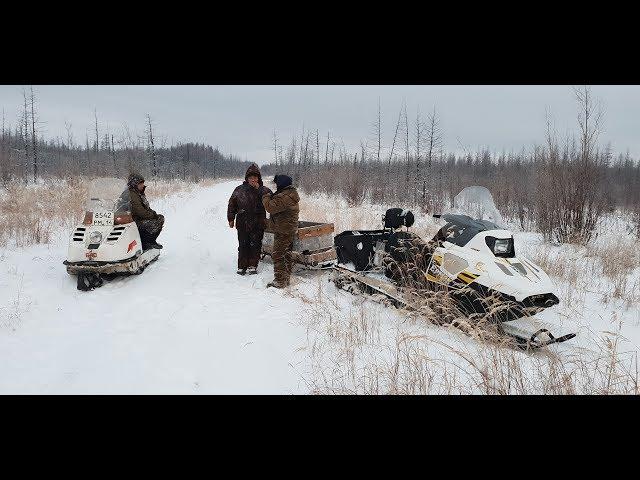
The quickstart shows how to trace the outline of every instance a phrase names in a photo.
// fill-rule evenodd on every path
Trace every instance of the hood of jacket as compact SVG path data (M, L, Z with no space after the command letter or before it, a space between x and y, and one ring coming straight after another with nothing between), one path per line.
M259 185L262 187L263 183L261 175L259 168L256 164L251 164L248 168L245 175L245 181L248 181L249 176L257 176L259 180Z

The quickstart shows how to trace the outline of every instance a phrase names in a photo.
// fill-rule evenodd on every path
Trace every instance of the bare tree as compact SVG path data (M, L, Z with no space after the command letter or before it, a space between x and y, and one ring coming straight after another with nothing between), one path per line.
M0 178L5 184L5 179L8 179L9 174L8 171L8 160L6 157L6 146L5 123L5 111L3 107L2 114L2 140L0 146Z
M114 175L117 171L117 169L116 152L114 142L114 136L112 133L110 137L111 147L111 152L113 165L114 171Z
M585 244L589 242L599 219L604 211L607 202L603 190L604 169L608 166L611 155L609 147L599 152L597 145L597 140L603 116L602 108L593 101L590 89L586 87L573 89L579 108L578 118L579 134L578 144L573 140L567 138L561 148L547 113L547 151L539 163L537 212L536 223L546 238L562 242Z
M74 148L73 147L73 140L72 125L69 121L68 123L65 119L65 127L67 134L67 147L70 149Z
M419 108L416 115L415 130L415 136L414 140L415 146L415 171L413 185L413 202L414 206L418 206L418 194L420 177L421 149L423 138L424 125L421 119Z
M274 161L277 168L278 165L278 161L277 138L277 133L275 129L274 130L273 134L274 146Z
M426 155L428 171L423 175L422 190L422 197L423 205L426 201L427 187L427 183L431 178L431 172L435 152L442 148L442 138L439 119L435 107L434 107L433 112L429 115L427 120L428 124L428 142Z
M31 93L30 97L31 107L31 126L32 130L31 132L32 136L33 170L33 175L34 185L37 181L38 169L37 146L37 141L36 130L35 123L36 125L35 106L35 97L33 92L33 88L31 85Z
M399 129L402 116L402 109L401 107L395 131L391 148L388 160L386 174L385 178L387 181L382 188L382 203L384 203L385 197L386 188L388 183L393 155Z
M95 148L94 148L96 155L96 157L99 152L99 133L97 116L97 112L95 108L94 109L94 118L95 124L94 122L95 130Z
M24 183L27 184L28 182L28 169L29 157L28 153L29 137L29 117L27 103L27 97L25 89L23 87L23 97L24 103L22 123L23 127L23 131L24 159Z
M319 135L319 131L320 130L316 129L316 169L315 167L316 173L316 180L315 185L318 185L319 180L320 168L320 152Z
M90 150L88 136L88 132L89 131L85 130L86 144L86 172L89 172L90 164Z
M329 141L330 137L330 133L328 130L327 135L327 137L325 155L325 165L328 161Z
M156 154L153 134L152 123L151 119L149 114L147 114L147 125L148 129L147 134L149 155L150 157L152 168L152 176L153 178L157 177L158 173Z
M405 139L405 191L408 195L409 192L410 176L410 148L409 137L410 133L409 130L409 126L406 103L405 101L404 108L404 120L403 131Z
M376 161L378 163L380 162L380 158L382 145L381 140L382 137L381 130L382 125L381 120L381 111L380 96L378 102L378 106L377 119L374 125L375 127L377 140Z

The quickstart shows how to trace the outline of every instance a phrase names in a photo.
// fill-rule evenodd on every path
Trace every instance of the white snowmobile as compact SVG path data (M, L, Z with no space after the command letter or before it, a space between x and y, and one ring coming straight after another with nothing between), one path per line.
M383 218L385 227L381 230L344 232L334 237L339 264L335 268L334 282L342 288L356 284L365 292L383 295L397 306L411 307L413 294L428 295L430 291L446 291L460 312L470 319L489 319L497 328L499 333L512 336L521 347L532 348L566 341L576 336L573 332L556 337L550 331L551 327L532 316L559 303L552 282L540 266L517 254L512 233L486 218L502 221L490 193L483 187L468 187L455 198L453 211L463 209L475 212L479 219L453 212L434 216L447 222L429 243L408 231L414 220L412 212L399 209L389 209Z
M77 275L77 289L82 290L91 290L102 285L105 278L118 275L139 274L152 262L158 258L160 251L156 249L143 250L140 236L137 226L132 217L126 187L122 187L122 181L117 179L95 179L89 188L90 198L85 209L84 221L74 229L70 240L67 259L63 262L69 274ZM119 195L122 188L126 190Z

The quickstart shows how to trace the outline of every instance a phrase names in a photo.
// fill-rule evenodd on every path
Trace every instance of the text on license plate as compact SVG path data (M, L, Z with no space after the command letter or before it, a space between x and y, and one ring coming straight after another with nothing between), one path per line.
M112 211L99 211L93 213L93 226L110 226L114 224L114 219Z

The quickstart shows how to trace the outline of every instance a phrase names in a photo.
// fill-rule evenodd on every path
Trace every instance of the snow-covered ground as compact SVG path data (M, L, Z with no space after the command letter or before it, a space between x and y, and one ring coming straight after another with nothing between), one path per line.
M262 268L258 275L241 277L235 273L237 243L235 230L229 229L226 219L226 204L235 182L179 194L157 203L150 194L152 207L166 216L166 227L158 240L165 246L158 260L141 275L117 279L92 292L81 292L76 289L75 278L67 274L62 262L65 258L69 232L61 231L52 244L0 251L0 393L297 393L306 391L298 372L300 359L295 350L304 344L305 330L294 322L299 302L264 286L272 278L270 268Z
M0 393L256 393L277 394L325 392L392 393L557 393L549 378L558 374L558 358L582 361L560 371L571 375L584 370L589 361L592 370L601 368L590 352L600 349L599 342L622 320L622 338L616 348L622 351L637 351L640 344L639 307L620 300L603 301L597 296L581 296L585 301L565 301L564 295L577 293L560 284L561 305L542 314L545 320L575 326L581 334L575 343L554 346L547 354L531 354L484 345L455 329L436 326L335 288L329 281L329 272L298 272L291 287L285 290L265 289L272 276L272 264L262 263L258 275L241 277L235 274L237 243L235 230L229 229L225 216L228 197L238 182L234 181L178 193L157 201L150 192L152 207L166 216L166 226L159 240L164 246L159 259L140 276L119 278L92 292L80 292L64 267L69 232L61 228L48 245L0 248ZM336 231L357 226L376 227L384 207L368 205L348 211L334 199L318 196L312 199L303 195L302 219L336 221ZM416 228L427 233L437 227L426 217L418 217ZM589 392L600 391L592 377L581 382ZM517 234L534 246L538 238L528 234ZM603 391L611 391L610 379Z

